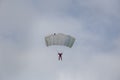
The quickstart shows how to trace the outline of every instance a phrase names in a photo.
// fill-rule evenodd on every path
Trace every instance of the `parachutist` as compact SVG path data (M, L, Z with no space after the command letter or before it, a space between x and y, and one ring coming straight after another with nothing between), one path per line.
M58 57L59 55L58 60L60 60L62 61L62 53L58 53Z
M71 48L73 45L75 41L75 38L70 35L68 35L61 33L53 33L53 34L46 36L45 37L45 42L47 47L51 46L65 46ZM58 60L60 61L61 60L62 62L62 56L63 52L58 52ZM63 48L64 48L65 47L63 47ZM56 48L56 50L57 50L57 49Z
M56 33L53 34L56 35Z

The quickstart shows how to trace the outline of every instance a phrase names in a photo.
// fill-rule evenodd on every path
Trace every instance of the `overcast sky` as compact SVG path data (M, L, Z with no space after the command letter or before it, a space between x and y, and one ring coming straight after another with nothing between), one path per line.
M120 0L0 0L0 80L120 80ZM53 33L63 33L68 34L77 38L72 48L61 47L60 50L64 52L63 55L63 61L58 61L58 56L56 50L60 47L46 47L44 37Z

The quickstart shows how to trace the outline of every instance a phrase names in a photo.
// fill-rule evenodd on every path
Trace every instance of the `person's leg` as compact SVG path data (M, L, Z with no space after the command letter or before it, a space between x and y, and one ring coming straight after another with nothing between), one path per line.
M62 61L62 56L60 57L61 59Z

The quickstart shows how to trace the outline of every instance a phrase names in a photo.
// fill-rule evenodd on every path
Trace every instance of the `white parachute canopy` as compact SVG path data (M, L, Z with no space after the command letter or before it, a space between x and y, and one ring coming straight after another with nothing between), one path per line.
M61 33L57 33L59 34L54 33L54 34L49 35L45 37L46 46L59 45L57 46L61 45L59 46L65 46L71 48L73 45L75 41L75 38L69 35L68 35Z

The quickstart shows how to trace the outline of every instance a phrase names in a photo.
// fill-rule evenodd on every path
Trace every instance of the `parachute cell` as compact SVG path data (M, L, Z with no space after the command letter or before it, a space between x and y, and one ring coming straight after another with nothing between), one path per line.
M46 46L58 45L65 46L71 48L73 45L75 41L75 38L69 35L61 34L63 33L60 33L56 34L52 35L54 34L52 34L48 36L45 37Z

